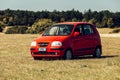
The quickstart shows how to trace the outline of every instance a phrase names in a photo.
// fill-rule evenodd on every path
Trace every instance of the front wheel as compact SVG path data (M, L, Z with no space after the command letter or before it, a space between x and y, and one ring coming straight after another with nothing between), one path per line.
M64 56L64 59L69 60L73 58L72 51L71 50L67 50Z
M93 57L100 58L101 58L102 51L101 48L97 47L94 52Z

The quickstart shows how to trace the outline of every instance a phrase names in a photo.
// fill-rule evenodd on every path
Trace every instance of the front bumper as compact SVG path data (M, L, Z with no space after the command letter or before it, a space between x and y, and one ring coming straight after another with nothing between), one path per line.
M60 58L64 56L64 49L62 48L55 48L47 49L47 51L43 52L45 51L41 52L43 51L38 51L38 48L30 48L30 50L32 57L36 57L45 58Z

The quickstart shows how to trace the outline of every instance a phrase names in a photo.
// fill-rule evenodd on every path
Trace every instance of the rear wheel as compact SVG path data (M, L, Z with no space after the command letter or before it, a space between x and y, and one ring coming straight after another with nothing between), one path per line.
M101 58L101 56L102 52L100 47L97 47L94 52L93 57L100 58Z
M72 51L68 49L65 54L64 57L64 59L69 60L73 58Z

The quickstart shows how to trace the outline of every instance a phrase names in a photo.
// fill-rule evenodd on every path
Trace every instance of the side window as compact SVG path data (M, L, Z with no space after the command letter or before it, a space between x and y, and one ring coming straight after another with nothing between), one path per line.
M75 28L75 33L76 31L80 32L80 35L84 34L83 33L82 27L83 26L79 25Z
M86 35L93 34L94 32L92 27L90 26L92 25L83 25L84 33Z

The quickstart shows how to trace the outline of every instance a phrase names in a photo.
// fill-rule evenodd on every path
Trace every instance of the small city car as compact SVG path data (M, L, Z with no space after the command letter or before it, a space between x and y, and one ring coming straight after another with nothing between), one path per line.
M102 48L100 36L95 26L92 24L85 22L64 22L60 23L54 24L47 29L42 35L34 40L31 44L30 51L32 56L36 61L36 59L49 58L54 58L69 59L73 59L71 58L76 57L84 55L93 55L93 57L95 57L100 58L102 53Z

